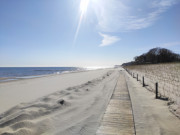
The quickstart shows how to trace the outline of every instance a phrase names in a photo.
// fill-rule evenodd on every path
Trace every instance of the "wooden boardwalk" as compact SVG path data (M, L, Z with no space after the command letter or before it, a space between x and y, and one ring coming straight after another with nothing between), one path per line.
M132 109L130 98L124 75L121 72L121 74L118 81L112 96L108 106L103 117L101 124L98 130L97 131L96 135L135 135L134 122L133 118Z

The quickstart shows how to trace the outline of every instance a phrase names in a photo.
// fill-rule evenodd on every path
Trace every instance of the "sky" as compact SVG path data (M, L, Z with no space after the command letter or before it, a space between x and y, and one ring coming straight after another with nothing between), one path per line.
M94 66L99 67L119 65L125 62L133 61L134 57L146 52L150 49L156 47L161 47L169 49L176 53L180 53L180 0L140 0L136 1L132 0L0 0L0 67L54 67L67 66L90 67Z

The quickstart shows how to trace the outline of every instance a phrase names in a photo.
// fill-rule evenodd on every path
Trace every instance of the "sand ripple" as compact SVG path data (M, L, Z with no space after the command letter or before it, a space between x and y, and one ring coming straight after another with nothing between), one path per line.
M103 114L102 110L105 109L105 105L109 102L103 98L110 97L111 93L113 90L113 88L107 87L107 83L112 82L111 86L115 86L114 85L118 75L113 71L109 71L108 73L101 77L87 82L87 83L62 90L56 92L36 100L30 103L26 103L20 104L12 108L4 113L0 115L0 135L37 135L45 133L53 134L52 133L56 127L56 130L59 124L59 127L57 134L60 133L64 135L77 134L93 134L92 132L93 127L90 125L98 125L98 123L94 122L97 118L94 111L96 111L100 114L97 115ZM96 110L92 111L94 106ZM113 77L110 75L114 73ZM99 103L99 105L96 104Z

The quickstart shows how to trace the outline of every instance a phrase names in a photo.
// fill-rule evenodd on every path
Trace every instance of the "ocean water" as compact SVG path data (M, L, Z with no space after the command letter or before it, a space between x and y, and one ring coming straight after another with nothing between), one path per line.
M73 72L86 70L85 68L73 67L0 67L0 82L15 80L28 78L32 78L44 76L51 74L60 74L66 72Z

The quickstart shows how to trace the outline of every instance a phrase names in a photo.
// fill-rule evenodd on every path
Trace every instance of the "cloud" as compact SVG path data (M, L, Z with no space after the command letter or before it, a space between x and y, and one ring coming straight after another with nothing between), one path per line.
M122 32L136 30L146 28L150 26L159 18L161 14L167 10L169 8L178 2L180 0L150 0L152 1L146 0L141 0L137 1L131 0L126 1L114 0L94 0L92 3L97 17L99 30L105 32Z
M100 45L99 46L103 47L104 46L108 46L113 44L119 41L120 39L120 38L116 36L112 36L105 34L99 33L103 38L103 39Z

